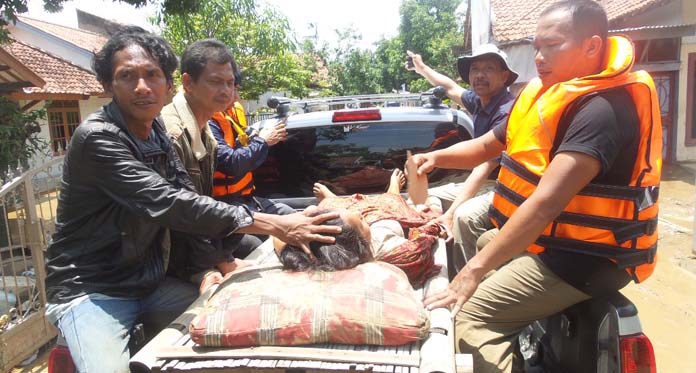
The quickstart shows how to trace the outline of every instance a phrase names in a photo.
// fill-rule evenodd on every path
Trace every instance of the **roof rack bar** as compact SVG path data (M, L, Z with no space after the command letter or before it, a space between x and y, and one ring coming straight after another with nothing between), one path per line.
M306 107L318 105L339 105L353 103L375 103L391 101L403 102L413 100L420 100L424 95L420 93L415 94L384 94L364 95L342 96L337 96L299 100L285 98L289 101L289 105L295 107Z

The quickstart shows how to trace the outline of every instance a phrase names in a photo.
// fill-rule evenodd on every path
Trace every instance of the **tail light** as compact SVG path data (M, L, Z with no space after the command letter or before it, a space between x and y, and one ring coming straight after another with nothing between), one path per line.
M625 337L621 337L620 341L622 373L656 373L656 365L654 352L652 344L646 335L641 333Z
M377 120L381 120L381 114L379 109L366 109L362 110L336 111L332 115L332 123L349 122L356 121Z
M55 346L51 351L49 355L48 362L48 373L75 373L76 370L68 348L64 346Z

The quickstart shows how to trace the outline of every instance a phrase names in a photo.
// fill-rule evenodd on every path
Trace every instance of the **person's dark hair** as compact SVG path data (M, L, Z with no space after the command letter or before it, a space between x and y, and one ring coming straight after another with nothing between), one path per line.
M207 63L212 62L218 64L223 64L230 63L236 76L238 69L236 62L229 48L223 43L216 39L201 39L189 45L182 54L180 72L189 74L195 82L198 80Z
M598 2L589 0L565 0L553 4L544 9L539 17L541 17L558 10L563 10L568 12L571 17L572 24L567 26L571 29L576 40L582 40L590 37L594 35L599 35L604 43L606 41L608 32L608 19L605 10Z
M313 270L322 271L333 271L353 268L359 264L373 260L369 242L365 239L355 227L350 225L345 224L343 220L339 218L335 218L324 222L323 224L339 226L342 228L342 232L335 236L335 243L323 243L314 241L309 244L312 254L316 257L316 261L312 261L308 255L299 247L288 245L281 253L279 258L285 269L293 271L309 271ZM327 210L321 210L312 215L315 216L327 212Z
M103 84L112 82L114 69L113 62L113 58L116 53L132 45L138 45L151 57L158 63L166 78L167 82L171 83L173 79L172 75L177 66L177 58L170 46L164 39L141 28L136 26L127 26L112 36L99 51L94 54L92 61L92 66L97 76L97 80Z
M239 87L241 85L242 77L242 73L241 69L235 68L235 72L234 76L235 80L234 86Z

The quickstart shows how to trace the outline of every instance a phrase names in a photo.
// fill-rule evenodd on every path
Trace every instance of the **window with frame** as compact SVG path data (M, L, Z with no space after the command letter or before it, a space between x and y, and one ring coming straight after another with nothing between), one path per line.
M81 122L78 101L74 100L58 100L50 102L47 108L47 113L49 129L51 140L51 147L55 155L64 154L70 142L71 137L74 131Z
M690 53L688 57L687 76L686 125L686 134L685 141L686 145L692 146L696 145L696 91L696 53Z

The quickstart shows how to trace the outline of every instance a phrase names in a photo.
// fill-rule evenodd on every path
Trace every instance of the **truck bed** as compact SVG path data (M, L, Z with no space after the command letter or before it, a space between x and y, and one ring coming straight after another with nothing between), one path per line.
M288 370L320 372L365 371L402 373L461 372L473 372L471 355L455 355L453 323L448 309L440 308L430 311L431 327L429 337L424 340L397 347L389 346L322 344L302 346L265 346L245 348L218 348L197 346L190 338L188 332L188 324L202 308L215 289L211 289L202 295L179 317L141 349L131 360L131 370L135 372L208 372L231 371L279 372ZM428 281L423 288L415 290L420 298L444 289L448 286L446 251L444 240L439 240L435 253L435 263L442 266L440 273ZM248 258L262 265L278 263L269 239Z

